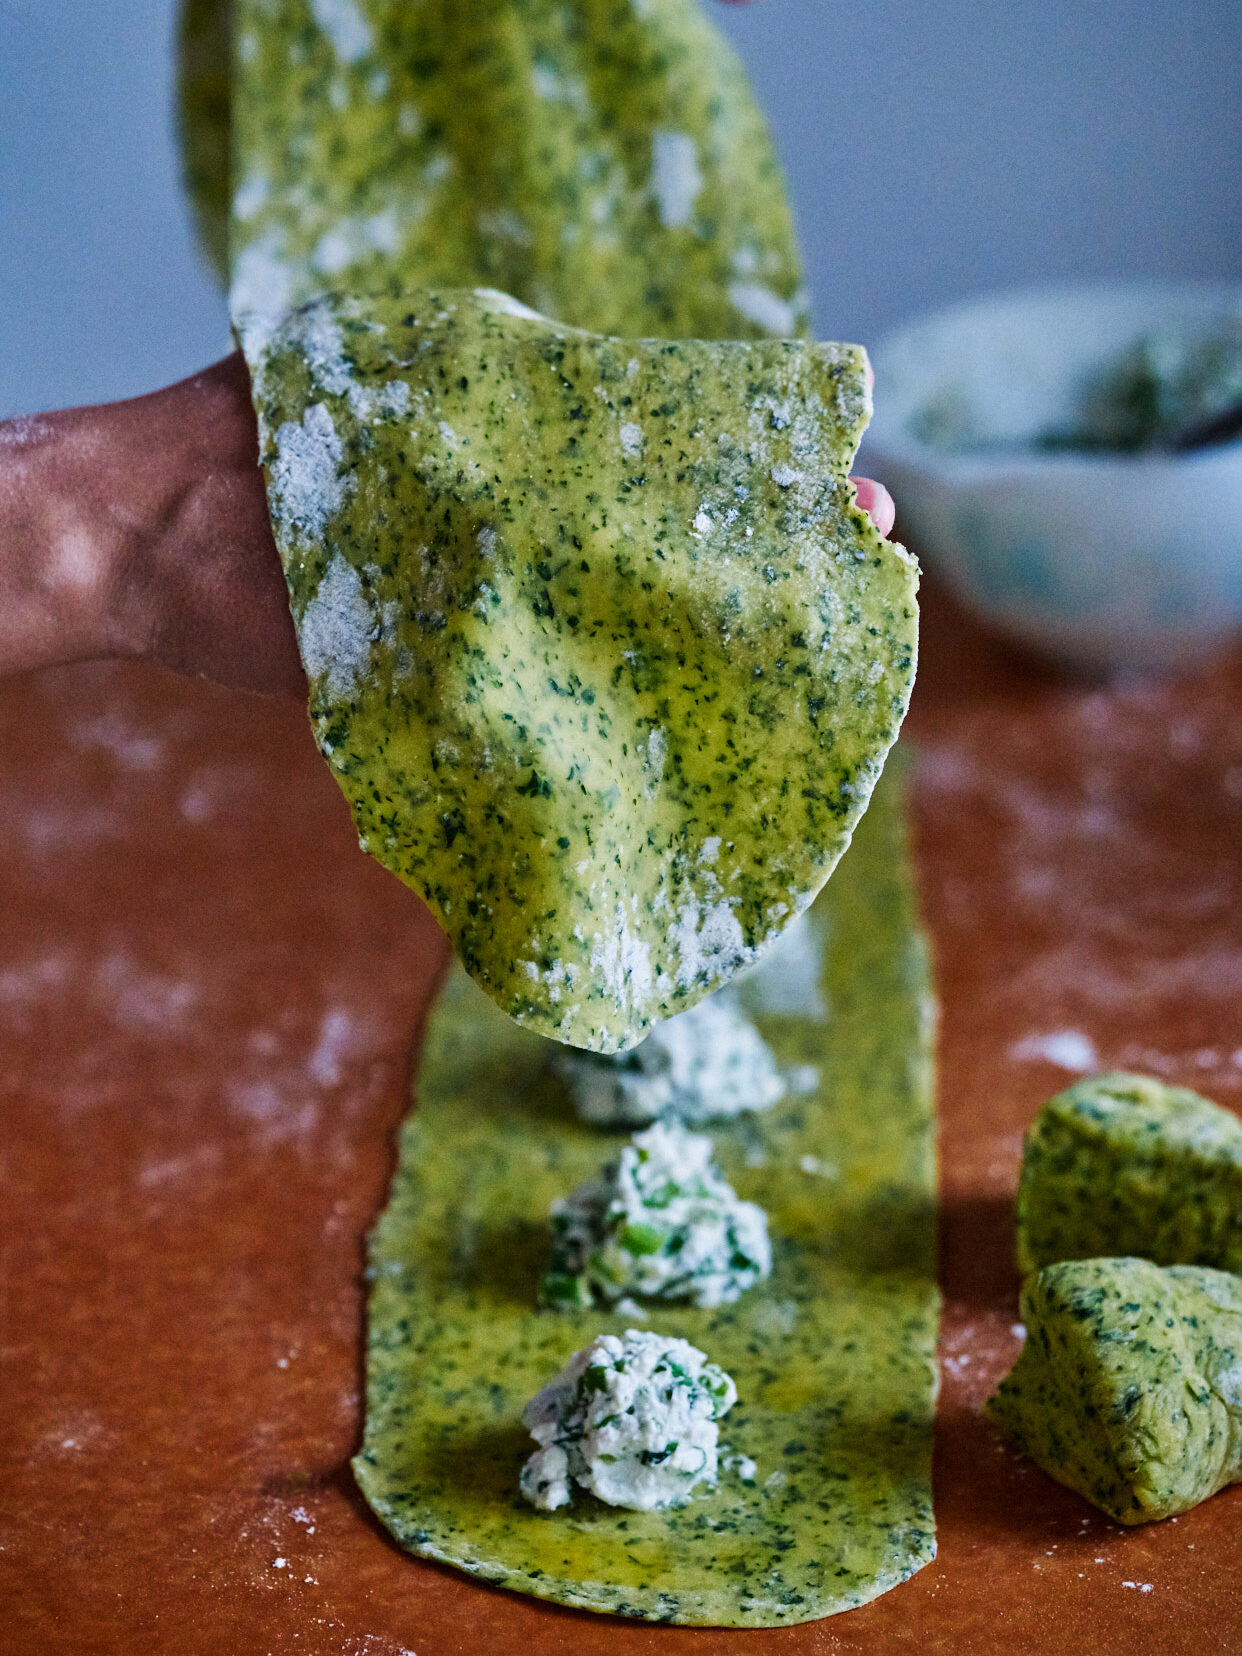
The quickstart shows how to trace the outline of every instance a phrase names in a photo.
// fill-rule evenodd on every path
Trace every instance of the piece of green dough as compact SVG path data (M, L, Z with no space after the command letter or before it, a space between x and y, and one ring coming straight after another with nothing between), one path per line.
M219 45L229 26L226 0L186 0L180 41L183 165L206 244L219 266L224 242L221 205L232 189L231 261L235 317L271 316L326 289L366 292L395 279L405 286L496 286L563 320L610 333L717 338L805 335L807 316L792 222L769 133L735 54L690 0L236 0L233 75Z
M602 1505L584 1494L556 1513L537 1512L521 1495L518 1475L533 1445L521 1422L524 1405L578 1348L632 1326L633 1310L537 1311L533 1301L549 1255L549 1202L592 1174L622 1136L606 1137L576 1116L547 1042L507 1021L456 968L430 1019L389 1203L372 1237L366 1424L354 1471L369 1503L403 1547L502 1586L591 1610L697 1625L764 1626L806 1621L866 1602L913 1573L934 1556L931 1475L936 1336L934 1131L931 1082L932 1005L904 843L897 781L886 774L851 850L806 920L824 964L817 983L832 1015L755 1015L782 1068L818 1070L815 1089L711 1126L717 1161L732 1187L767 1210L773 1255L770 1280L733 1303L709 1309L653 1302L643 1329L689 1340L734 1378L739 1400L721 1422L720 1482L679 1511L640 1514Z
M1198 1264L1242 1272L1242 1121L1196 1094L1145 1076L1117 1073L1085 1079L1054 1097L1042 1108L1026 1136L1017 1200L1017 1252L1023 1274L1059 1260L1124 1255L1144 1256L1160 1264Z
M580 1048L621 1050L749 965L809 903L846 848L905 712L916 665L916 564L857 508L847 474L869 407L860 349L795 342L617 341L563 328L499 295L458 291L319 299L287 319L259 349L247 341L271 511L310 684L312 728L354 814L362 846L426 898L477 981L515 1019Z
M1080 1493L1121 1524L1135 1525L1185 1511L1227 1485L1242 1480L1242 1277L1194 1265L1163 1268L1141 1258L1077 1260L1048 1266L1026 1282L1020 1303L1027 1341L1015 1365L985 1408L1002 1432L1052 1476Z

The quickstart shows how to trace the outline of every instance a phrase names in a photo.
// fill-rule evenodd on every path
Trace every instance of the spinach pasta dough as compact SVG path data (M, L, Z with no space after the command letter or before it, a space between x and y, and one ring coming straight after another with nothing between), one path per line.
M1198 1095L1143 1076L1117 1073L1085 1079L1047 1102L1026 1136L1017 1205L1017 1246L1020 1267L1025 1273L1055 1261L1099 1255L1138 1255L1162 1264L1201 1264L1232 1271L1242 1270L1242 1121Z
M905 712L916 663L916 565L856 508L846 474L869 410L862 352L855 347L794 342L618 341L567 328L486 290L322 298L294 313L258 346L247 340L271 510L311 689L311 721L323 754L351 804L363 846L428 900L470 972L511 1017L580 1048L621 1050L749 965L805 909L846 848Z
M1162 1268L1140 1258L1076 1260L1047 1267L1027 1281L1020 1310L1028 1332L1023 1353L986 1408L994 1423L1049 1474L1085 1496L1121 1524L1139 1524L1187 1510L1226 1485L1242 1480L1242 1278L1219 1271L1191 1266Z
M539 1511L519 1494L519 1471L533 1446L521 1422L531 1398L602 1333L625 1340L636 1306L536 1310L533 1299L548 1258L549 1204L598 1171L607 1140L576 1115L547 1041L506 1019L456 967L431 1015L388 1204L372 1236L365 1437L353 1468L370 1506L402 1546L492 1583L585 1609L695 1626L766 1627L805 1621L867 1603L935 1556L931 1476L936 1334L934 1125L931 1092L932 1006L894 775L885 773L849 854L807 915L824 1012L756 1014L757 1026L783 1068L817 1064L814 1088L712 1124L714 1162L742 1200L762 1202L771 1231L771 1276L727 1303L651 1300L644 1328L664 1342L683 1339L730 1377L738 1399L719 1424L718 1480L680 1510L625 1512L582 1490L556 1512ZM559 1473L634 1446L566 1442L567 1462L541 1462L530 1493L560 1503ZM562 1425L540 1441L580 1437L571 1398ZM661 1453L671 1439L639 1446Z
M237 318L275 315L325 289L361 292L396 281L409 286L496 286L565 321L619 334L728 338L804 335L808 322L790 213L769 134L735 55L692 0L370 0L188 0L183 14L181 96L184 167L206 243L223 270L226 200L233 199L228 264Z

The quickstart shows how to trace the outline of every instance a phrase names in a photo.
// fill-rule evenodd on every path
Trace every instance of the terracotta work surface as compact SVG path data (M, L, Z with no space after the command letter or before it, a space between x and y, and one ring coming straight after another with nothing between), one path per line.
M137 669L88 667L0 686L0 1646L11 1656L132 1651L447 1656L718 1651L730 1656L900 1652L1201 1653L1242 1649L1242 1489L1166 1525L1126 1533L1002 1449L977 1407L1016 1349L1010 1213L1023 1125L1074 1063L1140 1067L1242 1106L1242 662L1168 688L1085 692L1021 665L932 597L912 729L921 749L913 788L918 862L942 997L943 1385L937 1445L938 1561L878 1603L824 1623L768 1633L672 1630L591 1618L486 1589L399 1553L361 1505L346 1465L359 1433L362 1238L386 1190L413 1031L445 956L438 932L415 900L355 849L346 809L316 755L302 715Z

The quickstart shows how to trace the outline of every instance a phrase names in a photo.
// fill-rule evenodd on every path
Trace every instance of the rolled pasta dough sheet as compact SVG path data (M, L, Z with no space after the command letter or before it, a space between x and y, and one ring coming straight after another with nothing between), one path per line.
M906 710L915 670L917 565L857 508L847 474L870 404L859 348L794 342L619 341L564 327L486 289L321 297L247 345L271 512L311 689L311 725L369 851L429 902L469 972L511 1017L573 1046L621 1050L752 963L809 904L845 851Z

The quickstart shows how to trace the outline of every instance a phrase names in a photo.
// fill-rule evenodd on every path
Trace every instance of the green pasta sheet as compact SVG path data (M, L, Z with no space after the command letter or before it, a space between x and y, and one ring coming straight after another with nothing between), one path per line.
M784 1066L813 1067L818 1083L767 1112L714 1127L717 1160L740 1195L766 1207L775 1251L767 1287L719 1310L653 1305L646 1327L691 1341L735 1378L740 1400L722 1422L722 1467L731 1453L754 1459L753 1480L723 1469L718 1487L667 1513L619 1511L580 1494L570 1509L538 1513L518 1496L518 1472L532 1445L520 1422L524 1403L596 1334L630 1326L624 1314L539 1312L533 1305L549 1249L548 1204L596 1170L618 1141L578 1122L548 1063L550 1044L504 1019L457 968L431 1016L389 1203L372 1237L366 1428L354 1471L370 1504L401 1545L489 1582L589 1610L702 1626L773 1626L819 1618L870 1601L934 1557L931 1474L938 1299L934 1273L933 1008L906 860L898 784L886 778L838 874L810 912L808 945L823 963L809 1000L827 1009L813 1015L756 1011L757 1024ZM807 1004L806 984L791 998L772 961L745 982L751 1007Z
M915 671L917 565L857 508L847 472L870 408L863 353L857 347L797 342L618 341L564 328L495 293L459 291L319 299L290 316L261 349L248 348L273 523L311 689L310 714L320 748L350 803L364 848L426 898L470 971L509 1015L573 1046L621 1050L749 965L810 902L846 847L905 712Z
M803 335L807 320L791 217L770 138L736 56L691 0L234 0L230 254L233 315L243 333L323 290L367 292L393 280L408 286L496 286L565 321L611 333L717 338ZM197 18L188 45L186 151L190 181L211 205L220 195L221 134L203 131L219 120L220 100L203 94L220 65L200 49L210 31Z

